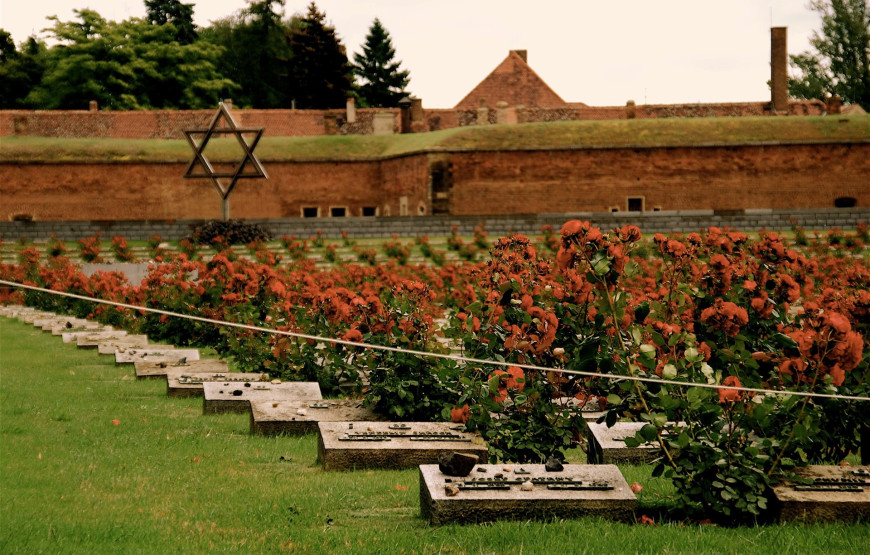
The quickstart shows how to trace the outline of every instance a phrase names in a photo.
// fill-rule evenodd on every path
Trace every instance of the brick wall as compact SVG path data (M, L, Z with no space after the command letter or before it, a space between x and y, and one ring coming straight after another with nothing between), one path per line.
M732 210L764 208L830 208L839 197L852 197L860 207L870 206L870 141L861 143L682 147L678 148L608 148L563 150L423 153L379 160L346 162L267 162L268 180L241 180L230 198L232 218L281 218L302 216L304 207L318 209L321 216L329 216L333 207L349 216L363 215L365 208L383 216L431 214L430 164L434 157L450 172L449 213L459 215L629 210L629 198L636 199L644 210ZM220 198L207 179L183 179L186 163L0 163L0 220L147 220L204 219L220 217Z
M0 110L0 136L34 136L67 138L184 139L183 130L207 128L215 114L215 110L92 111L68 110L46 111ZM373 114L381 109L356 109L357 123L347 124L345 110L250 110L232 109L233 117L241 127L265 128L264 136L313 136L326 134L325 116L331 115L336 117L341 132L348 134L371 134ZM391 109L395 116L399 117L399 109Z
M152 139L184 139L183 130L208 127L215 110L90 111L72 110L44 111L0 110L0 137L20 136ZM335 117L339 134L371 134L374 114L382 109L356 109L356 123L347 123L346 110L263 110L233 109L233 116L240 126L265 128L264 136L313 136L326 134L325 116ZM750 103L689 104L675 105L637 105L633 111L637 119L680 117L693 117L771 115L768 102ZM625 106L595 107L574 103L559 107L528 106L517 110L519 123L576 120L626 119L628 112ZM420 130L431 131L478 124L476 109L424 109ZM789 115L820 115L825 113L825 103L814 101L793 101L789 103ZM490 105L488 123L496 123L496 109ZM387 109L395 116L398 129L400 118L400 109Z
M537 151L459 152L450 154L453 189L449 210L451 214L469 214L582 211L603 212L615 208L626 212L628 197L642 198L646 210L666 210L833 207L837 197L855 197L858 206L870 206L870 187L866 178L870 173L870 142L843 144L735 146L684 148L628 148Z

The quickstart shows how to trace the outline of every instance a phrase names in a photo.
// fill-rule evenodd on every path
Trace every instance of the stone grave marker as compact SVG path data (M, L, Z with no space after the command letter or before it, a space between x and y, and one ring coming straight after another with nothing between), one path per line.
M399 423L368 421L356 422L322 422L318 422L318 460L326 470L351 470L358 468L404 469L420 465L437 463L442 454L455 451L477 455L480 460L488 458L488 449L479 433L462 431L463 426L445 422L407 422Z
M613 427L608 428L606 423L588 422L588 446L587 459L590 464L615 464L619 463L632 464L642 464L653 460L661 455L660 446L655 442L642 444L637 447L628 447L623 440L627 437L633 437L646 424L642 422L616 422Z
M579 408L583 418L588 421L594 421L606 415L606 411L601 410L596 398L584 403L573 397L561 397L553 399L553 402L563 407L570 408Z
M168 362L137 361L133 363L137 378L142 379L152 378L165 379L171 373L212 373L218 375L229 374L230 370L226 361L219 359L202 359L190 361L192 360ZM220 378L213 381L220 381Z
M362 400L338 400L331 399L318 401L302 400L278 401L251 401L250 434L271 436L283 434L290 435L301 435L318 432L318 422L380 421L385 419L362 404Z
M115 360L116 364L133 364L138 361L159 362L171 363L190 360L199 360L199 350L187 348L183 349L177 349L173 346L146 345L146 347L138 348L128 348L118 349L115 353Z
M626 522L633 521L638 500L616 465L565 465L561 471L548 472L542 464L477 465L467 477L451 477L441 472L438 465L420 465L420 500L422 517L433 524L486 522L494 520L572 518L590 515Z
M71 329L89 324L93 327L99 326L101 324L95 322L89 321L85 319L81 319L68 316L52 316L46 318L38 319L33 322L34 327L38 327L44 331L51 332L55 329Z
M172 347L169 345L149 344L147 336L143 335L129 335L115 340L101 341L97 342L96 347L100 355L110 355L114 357L115 353L119 350L125 350L131 348L158 347Z
M16 318L21 313L34 310L30 307L28 307L21 305L4 305L0 307L0 315L12 318Z
M122 346L126 345L133 346L142 346L147 345L148 339L146 335L133 335L121 330L116 330L110 333L102 332L95 332L92 334L87 334L76 337L76 343L79 348L90 349L98 349L101 344ZM114 346L110 352L114 355Z
M119 338L128 335L128 332L121 330L115 330L109 326L104 328L99 328L75 331L64 331L61 336L64 343L76 343L79 337L106 338Z
M250 401L261 400L279 401L292 399L321 400L322 396L318 382L244 383L225 381L203 383L203 396L204 400L203 409L203 414L213 414L231 412L248 413Z
M870 520L870 466L845 466L812 465L795 469L795 473L804 480L784 483L773 488L780 521L823 522L849 522L861 519Z
M171 370L166 373L167 383L167 396L172 397L201 397L203 393L203 383L220 381L238 384L253 383L257 384L266 382L269 378L266 374L258 373L231 373L195 372Z
M42 311L36 310L30 311L24 311L18 314L17 319L25 323L33 325L35 321L48 318L57 316L56 314L49 312Z
M106 329L111 329L98 322L84 319L77 319L73 321L68 321L60 325L54 326L49 330L52 335L57 336L62 336L63 334L78 331L100 331Z

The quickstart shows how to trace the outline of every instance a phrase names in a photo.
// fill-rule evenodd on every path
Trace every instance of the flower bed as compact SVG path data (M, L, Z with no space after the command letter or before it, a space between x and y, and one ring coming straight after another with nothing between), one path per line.
M582 405L606 409L606 421L633 420L649 424L625 443L659 442L663 454L655 471L673 480L681 506L728 520L756 519L768 513L770 487L802 464L838 462L858 448L860 425L866 425L866 401L787 395L784 391L867 396L870 313L870 272L865 257L866 227L853 236L839 232L805 241L800 251L776 233L764 233L754 242L741 232L713 229L680 237L657 235L649 243L633 225L605 233L585 222L571 221L538 243L522 235L500 238L485 261L434 266L393 263L319 269L302 255L286 265L262 243L251 244L256 263L226 249L207 262L167 252L140 286L129 285L121 274L101 272L88 279L62 254L43 263L34 249L21 250L19 263L0 266L2 279L178 313L399 349L383 350L245 330L38 293L0 290L2 298L99 320L180 345L208 345L236 361L240 371L263 371L286 380L318 381L326 395L350 391L393 420L452 419L481 432L488 441L493 461L535 462L563 454L583 436ZM474 361L419 356L408 352L461 353ZM564 373L557 369L605 374L619 379ZM553 403L568 396L577 403ZM708 384L708 389L678 384Z

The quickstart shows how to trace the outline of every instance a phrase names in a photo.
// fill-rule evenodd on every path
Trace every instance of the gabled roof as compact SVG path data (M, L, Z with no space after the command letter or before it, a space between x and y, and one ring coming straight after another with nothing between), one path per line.
M527 63L525 50L511 50L506 58L482 81L456 105L454 109L474 109L480 107L482 99L486 101L486 105L491 108L495 107L497 102L504 101L510 106L543 107L553 108L566 106L567 103L544 82Z

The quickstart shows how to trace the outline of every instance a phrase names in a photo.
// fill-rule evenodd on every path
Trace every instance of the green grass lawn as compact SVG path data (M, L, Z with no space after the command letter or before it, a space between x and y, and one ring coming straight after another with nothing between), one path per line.
M79 349L26 324L0 316L0 553L183 553L230 552L371 553L795 553L866 553L870 540L870 525L779 525L733 529L662 522L655 526L620 524L593 518L544 522L515 521L481 525L431 527L420 518L418 479L416 470L325 473L316 464L316 437L268 438L249 436L247 414L202 415L202 399L167 398L164 380L136 381L131 366L116 366L112 358ZM669 484L650 478L650 467L622 467L627 480L645 485L639 496L640 512L654 515L667 500ZM572 463L585 460L579 450L570 456Z
M446 150L494 150L623 147L639 148L664 146L733 145L777 142L870 141L870 115L855 116L750 117L676 118L637 120L575 121L504 125L470 126L418 134L290 137L263 137L255 152L264 162L325 159L344 160L381 158L420 152L436 152ZM0 162L128 161L188 162L192 151L186 140L85 139L67 139L36 137L6 137L0 144ZM234 138L213 138L207 146L207 155L211 161L237 160L240 147Z

